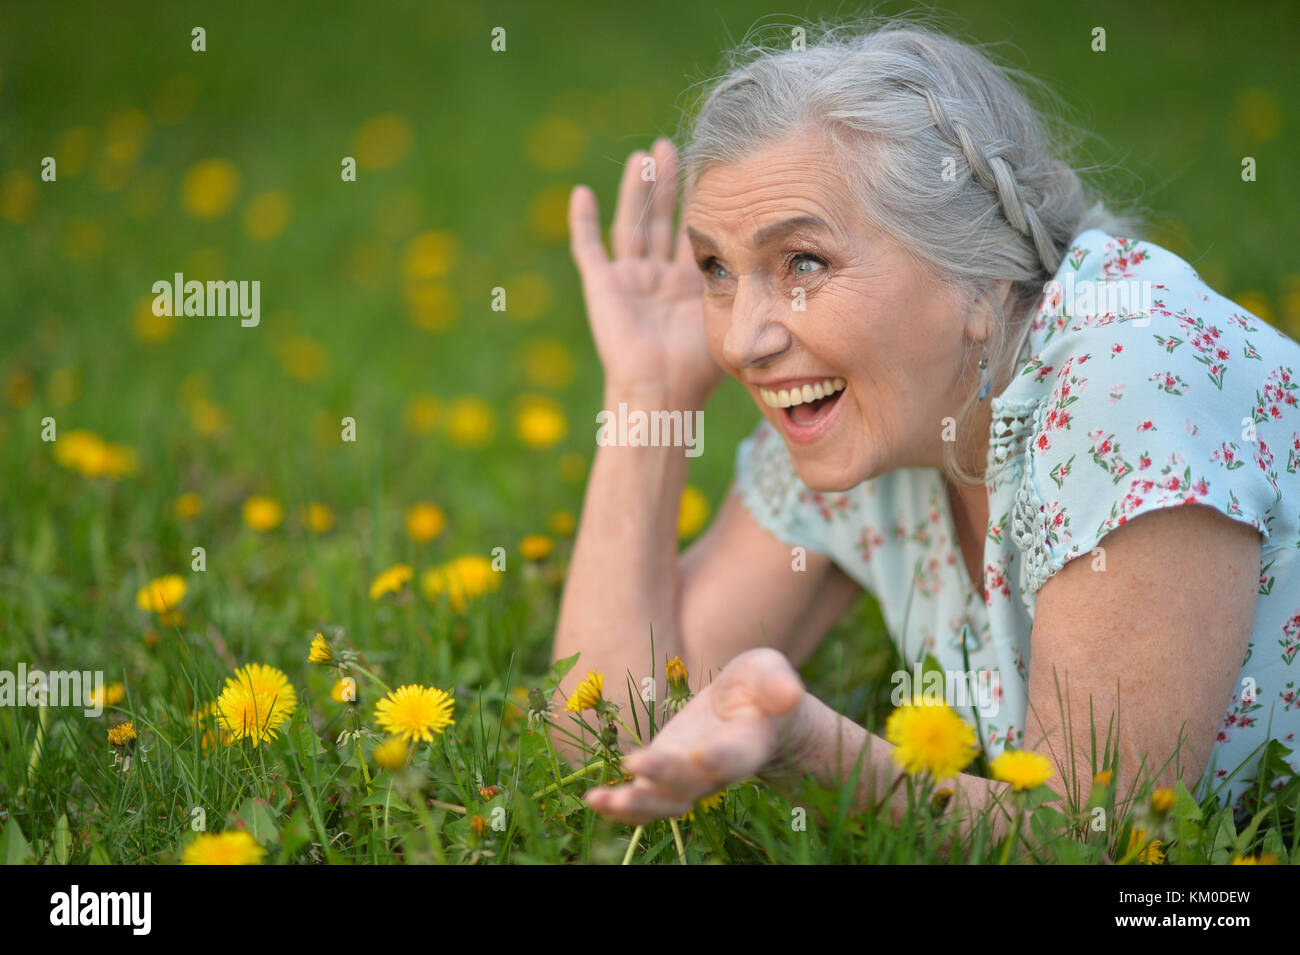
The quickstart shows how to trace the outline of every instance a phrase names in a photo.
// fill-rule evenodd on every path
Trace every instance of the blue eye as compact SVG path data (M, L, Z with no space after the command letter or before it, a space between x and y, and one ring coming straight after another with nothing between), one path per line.
M824 268L825 264L815 257L805 254L801 254L794 258L795 273L799 275L808 275L815 271L815 269L803 270L799 266L806 265L815 265Z

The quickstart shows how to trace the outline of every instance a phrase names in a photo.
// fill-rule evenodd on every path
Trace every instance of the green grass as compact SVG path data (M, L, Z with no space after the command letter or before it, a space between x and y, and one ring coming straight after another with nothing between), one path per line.
M69 710L0 709L0 860L136 863L175 861L201 808L208 832L245 824L280 862L620 862L633 834L578 807L587 778L540 796L556 780L544 738L508 700L513 689L550 686L550 645L569 542L527 573L517 545L561 510L579 512L584 486L567 455L588 463L601 382L566 241L530 225L539 193L591 182L609 221L619 167L630 151L677 127L686 87L713 68L721 48L767 11L759 3L562 6L516 3L491 6L387 3L336 13L308 3L214 5L199 15L173 6L3 3L0 45L0 196L0 331L0 667L100 668L128 694L100 720ZM1119 201L1146 207L1163 242L1295 336L1300 330L1294 295L1297 130L1295 28L1280 3L1227 12L1175 3L1046 12L1040 3L965 5L960 26L1054 86L1095 135L1084 160L1118 168L1103 177ZM983 829L948 850L922 789L906 821L849 812L847 792L811 788L794 803L753 783L732 787L722 807L680 825L687 862L997 862L1007 853ZM332 702L330 674L305 662L315 629L341 634L388 685L433 684L455 693L456 726L396 776L363 764L350 733L372 731L377 687L363 680L358 708ZM896 666L875 602L865 597L801 670L813 692L877 733L889 709L887 676ZM280 666L297 689L300 705L288 730L266 747L204 745L190 714L248 661ZM1267 801L1255 828L1186 798L1157 826L1171 862L1222 861L1263 850L1296 859L1296 786ZM235 319L182 319L162 342L135 335L136 310L155 281L214 259L220 276L262 281L262 325L243 330ZM463 553L486 554L501 546L510 556L502 587L460 613L415 594L371 602L369 582L397 561L421 571ZM456 303L456 320L437 334L414 325L404 296L403 257L413 236L437 228L455 236L459 257L441 280ZM1105 832L1091 832L1088 804L1037 809L1044 862L1122 860L1132 822L1110 808ZM405 408L419 395L481 395L496 411L495 437L478 449L404 427ZM731 382L709 405L707 448L690 477L716 507L730 481L733 447L758 418ZM61 467L40 434L51 417L61 437L85 428L138 453L138 472L114 481ZM413 139L402 161L343 184L338 167L364 121L389 112L407 118ZM232 208L213 220L194 220L180 201L185 172L210 157L231 160L241 179ZM559 400L570 426L561 443L537 450L515 439L511 411L520 395L541 393ZM529 138L545 116L571 117L586 135L573 163L548 172L530 159ZM136 590L166 572L187 576L183 627L163 628L135 606ZM241 224L249 198L278 189L293 206L287 229L269 243L250 240ZM550 291L535 319L491 311L489 290L541 275ZM577 368L571 383L530 380L524 353L537 338L561 343ZM116 180L106 160L109 128L130 109L147 116L147 134ZM445 509L447 530L430 544L414 544L402 530L406 508L427 499ZM263 535L242 525L239 508L250 494L269 494L285 505L285 524ZM634 862L677 863L675 833L663 822L640 834ZM327 361L318 376L290 376L282 352L294 336L317 342ZM197 92L191 108L174 122L160 122L159 89L179 75ZM113 760L105 729L126 718L142 733L128 772ZM1275 136L1251 126L1248 89L1264 90L1279 111ZM302 529L296 512L311 500L330 506L338 523L325 535ZM79 173L58 145L64 132L88 128L90 156ZM194 395L222 410L226 426L206 433L195 426ZM172 503L191 490L204 502L197 518L178 520ZM470 822L503 807L506 829L475 833ZM488 51L488 29L507 26L509 53ZM59 155L58 182L39 182L41 157ZM1240 157L1258 158L1258 182L1240 182ZM1108 53L1088 49L1092 26L1108 28ZM207 28L207 53L189 50L192 26ZM357 442L338 440L343 417L357 420ZM190 570L194 546L206 548L206 571ZM807 829L792 829L795 808L807 809Z

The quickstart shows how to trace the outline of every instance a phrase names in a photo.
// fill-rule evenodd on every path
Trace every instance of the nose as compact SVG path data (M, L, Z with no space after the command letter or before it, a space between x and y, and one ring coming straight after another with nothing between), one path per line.
M722 344L723 357L730 367L742 368L766 365L788 350L792 342L790 332L784 321L791 304L763 288L760 279L748 280L743 276L738 280L736 294L733 298L729 324Z

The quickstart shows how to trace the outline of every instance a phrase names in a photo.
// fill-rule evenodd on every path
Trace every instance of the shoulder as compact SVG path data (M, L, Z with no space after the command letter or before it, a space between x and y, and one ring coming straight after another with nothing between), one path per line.
M1185 504L1204 503L1268 535L1268 512L1281 497L1288 477L1264 457L1272 443L1286 438L1275 425L1287 418L1292 429L1300 426L1294 375L1300 368L1300 345L1206 286L1188 263L1158 245L1092 231L1079 235L1045 294L1031 326L1026 361L1002 399L1027 402L1035 408L1017 501L1021 530L1016 541L1032 549L1030 583L1034 591L1069 559L1092 550L1104 535L1147 511ZM1260 466L1244 465L1253 454Z

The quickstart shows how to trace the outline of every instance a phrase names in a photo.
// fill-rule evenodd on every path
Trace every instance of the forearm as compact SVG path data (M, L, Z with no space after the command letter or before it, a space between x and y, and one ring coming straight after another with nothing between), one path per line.
M855 788L855 806L859 812L870 812L886 803L892 822L900 823L908 809L908 791L893 760L894 745L873 734L806 691L791 723L787 744L761 778L789 798L794 798L802 779L811 774L822 786L838 788L858 766L858 776ZM957 814L957 837L966 838L978 818L987 817L993 826L993 840L1000 840L1011 828L1009 789L1004 783L968 774L959 774L952 782L955 790L944 811L945 815ZM1027 834L1027 827L1021 826L1021 834Z
M580 652L578 664L560 688L567 694L590 669L605 673L605 697L632 705L641 701L627 699L627 675L630 670L637 693L645 676L655 676L657 688L664 678L651 667L650 638L652 627L657 660L682 652L678 624L677 517L689 462L681 447L628 447L606 446L597 448L560 610L554 649L555 660ZM617 408L620 401L635 409L686 409L686 403L674 405L670 396L607 390L605 408Z

